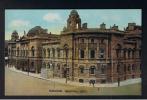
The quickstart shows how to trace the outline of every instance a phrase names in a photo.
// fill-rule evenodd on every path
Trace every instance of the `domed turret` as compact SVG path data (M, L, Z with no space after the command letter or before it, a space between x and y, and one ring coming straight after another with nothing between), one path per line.
M72 10L70 13L70 15L78 15L78 12L76 10Z
M29 30L27 35L30 36L34 36L43 34L47 34L47 29L44 29L39 26L35 26L35 27Z
M15 41L15 40L19 39L19 36L16 30L14 31L13 32L11 36L11 40Z
M72 10L70 13L69 17L67 21L67 30L72 30L72 31L76 30L81 29L81 20L77 11L76 10Z

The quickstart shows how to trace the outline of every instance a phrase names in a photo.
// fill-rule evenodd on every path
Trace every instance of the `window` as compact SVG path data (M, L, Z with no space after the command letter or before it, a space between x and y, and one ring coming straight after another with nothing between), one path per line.
M50 70L50 63L48 63L48 67Z
M53 47L52 52L54 58L55 56L55 49Z
M132 71L135 71L135 66L136 65L132 64Z
M104 58L104 48L100 48L99 51L99 58Z
M91 66L90 69L90 74L95 74L95 66Z
M80 58L84 58L84 50L80 50Z
M45 58L46 56L46 49L43 49L43 54Z
M120 65L118 63L117 66L116 72L119 73L120 69Z
M59 71L60 69L60 64L57 64L57 67Z
M58 54L57 54L59 58L60 56L60 49L57 49Z
M105 66L103 64L101 67L101 74L105 74Z
M8 51L9 53L10 56L10 47Z
M85 81L83 79L79 79L79 82L82 83Z
M126 72L126 64L124 64L124 72Z
M91 43L94 43L94 39L91 39Z
M136 51L132 50L132 58L134 58L134 52Z
M32 55L33 57L35 54L34 46L33 45L31 49Z
M90 58L95 58L95 50L90 50Z
M77 25L79 24L76 24L76 28L77 30L79 26Z
M34 68L34 62L31 62L31 67Z
M129 63L128 67L128 71L131 71L131 67Z
M100 43L103 44L104 43L104 39L100 40Z
M119 44L117 44L116 50L116 54L117 58L120 57L121 57L121 45Z
M84 39L81 39L81 43L84 43Z
M80 72L81 74L84 73L84 67L82 66L80 66Z
M130 50L128 50L128 58L130 58Z
M126 50L124 50L124 58L126 58Z
M50 49L48 49L48 58L50 58Z

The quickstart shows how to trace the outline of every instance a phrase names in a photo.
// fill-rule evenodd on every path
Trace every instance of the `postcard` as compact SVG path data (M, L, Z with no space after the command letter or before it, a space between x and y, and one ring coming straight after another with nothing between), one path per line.
M142 9L5 9L5 96L88 96L86 95L95 96L126 96L131 95L140 96L142 95L141 88L142 79L141 75L142 67L141 59L142 31L142 23L141 25L142 17L141 19Z

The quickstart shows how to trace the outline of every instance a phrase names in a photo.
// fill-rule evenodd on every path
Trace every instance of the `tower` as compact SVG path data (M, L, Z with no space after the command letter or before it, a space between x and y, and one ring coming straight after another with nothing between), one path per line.
M67 20L67 30L71 30L72 31L76 30L81 29L81 18L79 16L78 12L76 10L72 10L70 13L69 18Z
M19 36L16 30L14 31L13 32L11 36L11 40L15 41L15 40L19 39Z

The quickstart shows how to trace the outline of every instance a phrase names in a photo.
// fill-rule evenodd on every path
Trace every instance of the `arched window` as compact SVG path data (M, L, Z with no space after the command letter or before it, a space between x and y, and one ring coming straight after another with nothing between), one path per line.
M81 39L81 43L84 43L84 39Z
M132 64L132 71L135 71L135 64Z
M116 72L119 73L120 71L120 64L117 64L117 67Z
M129 63L128 68L129 73L131 71L131 67Z
M117 58L121 57L121 45L119 44L117 44L116 50L116 54Z
M50 58L50 49L48 47L48 58Z
M124 64L124 72L126 72L126 64Z
M135 54L135 50L132 50L132 58L134 59Z
M84 74L84 66L81 66L79 67L81 75L83 72Z
M123 56L125 60L126 58L126 49L124 49L124 54L123 52L124 56Z
M105 52L104 48L99 48L99 58L104 58L104 52Z
M95 74L95 66L91 66L90 69L90 74Z
M93 50L90 50L90 58L95 58L95 50L91 49Z
M91 39L91 43L94 43L94 39Z
M128 53L128 57L129 59L131 54L129 53L131 52L129 48Z
M48 67L50 70L50 63L48 61Z
M57 67L59 71L60 69L60 64L57 64Z
M53 57L55 57L55 49L53 47L52 52Z
M80 58L84 58L84 50L81 49L80 52Z
M36 55L35 54L35 50L33 45L31 49L32 56Z
M34 68L34 62L31 62L31 67Z
M44 57L46 57L46 49L44 47L43 52Z
M57 56L60 57L60 49L58 47L57 52Z
M105 65L101 65L101 74L105 74L105 69L106 71Z

